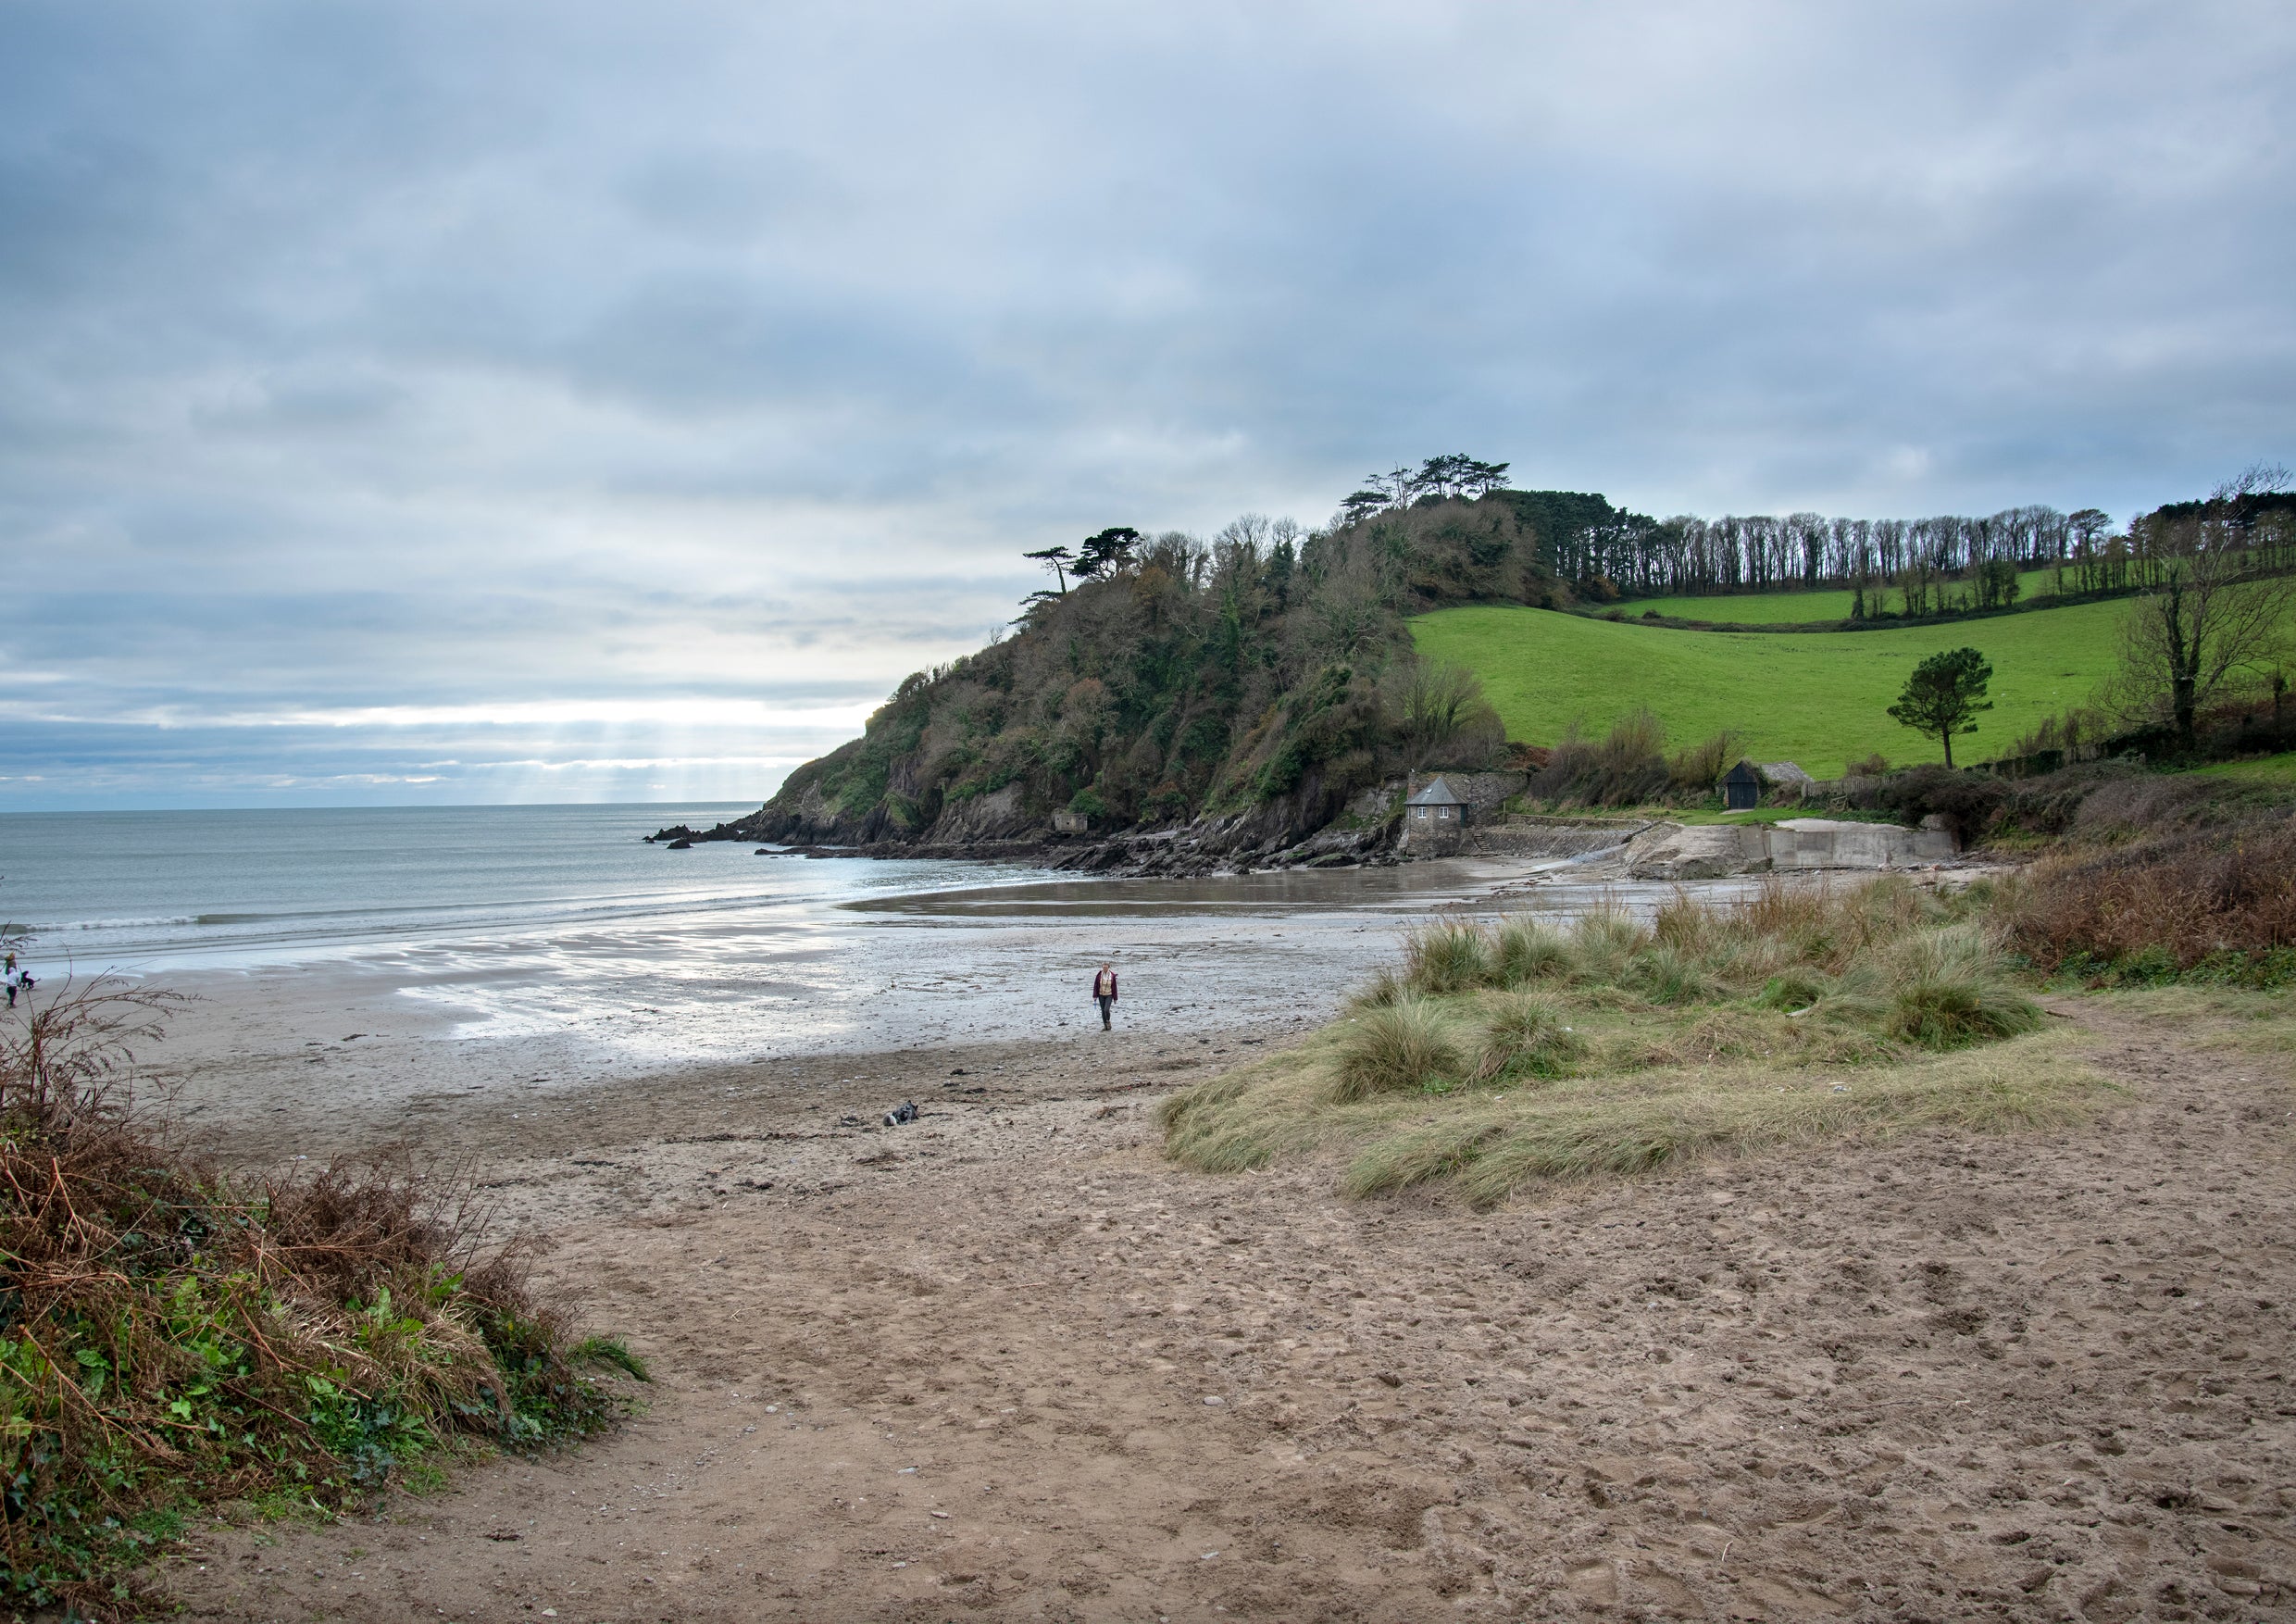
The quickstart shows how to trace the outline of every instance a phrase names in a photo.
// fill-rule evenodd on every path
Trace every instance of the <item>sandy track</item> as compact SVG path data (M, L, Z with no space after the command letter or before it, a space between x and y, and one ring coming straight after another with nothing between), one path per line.
M1947 1138L1706 1167L1474 1216L1434 1202L1342 1202L1328 1170L1213 1179L1172 1170L1154 1155L1148 1108L1158 1088L1242 1053L1242 1033L1202 1045L1141 1039L825 1062L799 1086L716 1072L508 1118L505 1106L437 1121L432 1137L479 1153L507 1201L552 1232L548 1269L655 1361L645 1411L619 1432L567 1454L480 1466L452 1493L394 1497L377 1519L258 1536L219 1530L172 1578L196 1616L237 1619L1391 1619L1642 1615L1715 1618L2267 1617L2296 1605L2296 1401L2286 1378L2296 1289L2289 1080L2268 1063L2196 1047L2196 1031L2070 1004L2132 1099L2106 1127L2020 1141ZM933 1114L896 1133L858 1132L836 1120L909 1092Z

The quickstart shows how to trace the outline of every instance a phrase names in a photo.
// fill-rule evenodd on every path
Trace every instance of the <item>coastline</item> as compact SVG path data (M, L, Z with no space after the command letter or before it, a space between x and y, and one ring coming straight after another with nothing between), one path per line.
M919 1056L1081 1040L1093 1018L1085 992L1092 965L1113 956L1124 968L1118 1043L1287 1030L1316 1021L1430 909L1486 906L1527 873L1522 865L1458 860L1358 874L1292 874L1214 881L1112 881L1037 875L951 889L838 893L791 910L701 914L625 926L372 945L275 964L146 971L138 979L190 994L163 1042L140 1056L145 1090L169 1094L185 1126L241 1161L328 1154L332 1145L416 1132L447 1106L474 1099L520 1113L583 1089L613 1088L633 1101L698 1072L780 1079L860 1056Z

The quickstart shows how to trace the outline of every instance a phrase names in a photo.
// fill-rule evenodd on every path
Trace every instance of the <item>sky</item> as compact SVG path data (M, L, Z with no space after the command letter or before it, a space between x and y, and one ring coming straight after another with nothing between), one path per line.
M0 0L0 808L762 799L791 768L847 738L904 675L980 646L1039 581L1020 554L1117 524L1208 532L1244 510L1321 523L1366 472L1451 451L1511 463L1517 485L1599 491L1641 512L1922 515L2041 503L2128 514L2203 491L2253 460L2296 460L2294 7L2264 4L1216 4L493 0Z

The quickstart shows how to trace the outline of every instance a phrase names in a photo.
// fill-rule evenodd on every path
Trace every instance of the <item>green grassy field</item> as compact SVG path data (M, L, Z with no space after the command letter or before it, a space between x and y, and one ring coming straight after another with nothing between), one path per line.
M1993 710L1981 716L1978 734L1954 742L1957 763L2001 756L2043 718L2087 700L2113 666L2126 602L2106 602L1938 627L1831 634L1701 632L1598 620L1527 607L1479 606L1439 611L1412 620L1415 642L1424 655L1464 664L1477 672L1513 739L1551 744L1574 718L1597 733L1639 704L1651 706L1678 746L1730 726L1747 738L1746 754L1756 760L1794 760L1817 778L1838 775L1846 762L1877 750L1897 764L1941 760L1939 744L1896 724L1885 713L1920 657L1965 644L1978 648L1993 665Z
M1827 590L1718 595L1684 596L1621 601L1616 607L1630 619L1652 610L1662 616L1725 623L1771 625L1846 619L1852 611L1853 594L1850 590ZM2023 604L2028 605L2045 593L2053 581L2053 569L2026 570L2019 576ZM1890 607L1899 606L1902 599L1893 591L1886 594ZM1957 582L1949 589L1956 593L1963 589Z
M2296 751L2275 756L2213 764L2194 770L2206 775L2239 778L2281 783L2296 783Z

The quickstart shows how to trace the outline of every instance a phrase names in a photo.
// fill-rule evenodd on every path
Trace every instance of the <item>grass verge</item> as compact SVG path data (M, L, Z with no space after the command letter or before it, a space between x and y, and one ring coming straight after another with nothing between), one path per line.
M1878 1140L1923 1128L1999 1132L2071 1124L2095 1110L2114 1093L2009 981L1984 892L1941 899L1891 878L1841 893L1772 886L1738 905L1712 908L1678 897L1649 923L1597 912L1560 933L1532 919L1436 922L1410 938L1401 964L1366 985L1347 1015L1296 1048L1177 1093L1160 1107L1167 1155L1203 1171L1242 1170L1316 1153L1343 1156L1342 1188L1362 1196L1440 1182L1485 1206L1537 1182L1646 1172L1685 1158L1850 1136Z

